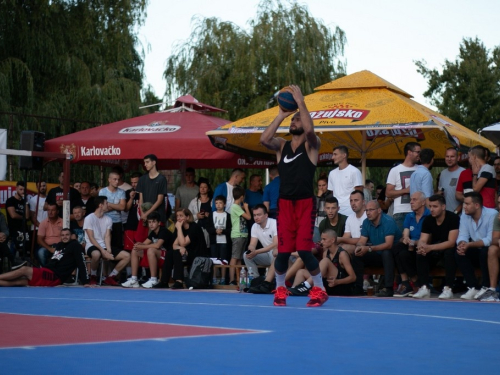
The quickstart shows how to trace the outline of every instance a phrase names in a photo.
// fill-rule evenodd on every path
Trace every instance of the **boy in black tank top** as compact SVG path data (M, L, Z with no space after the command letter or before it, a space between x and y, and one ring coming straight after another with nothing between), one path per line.
M279 126L292 112L285 112L280 108L277 116L261 135L260 141L265 147L276 152L281 183L278 205L278 255L275 261L275 268L277 285L274 301L274 306L285 306L287 297L289 293L285 286L285 276L288 266L288 260L292 252L297 251L311 275L315 285L310 292L310 299L306 306L313 307L322 306L328 297L324 289L318 262L311 252L313 245L312 239L315 219L315 201L313 189L313 183L320 145L320 141L314 132L314 126L299 86L292 85L287 88L292 94L298 106L299 112L295 113L291 120L289 131L293 139L289 141L274 136Z

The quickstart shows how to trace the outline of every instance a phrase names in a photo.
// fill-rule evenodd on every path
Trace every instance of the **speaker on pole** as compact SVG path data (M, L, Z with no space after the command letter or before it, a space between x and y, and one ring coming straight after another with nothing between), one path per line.
M33 131L21 131L20 148L21 150L34 151L44 151L45 133L41 132ZM30 170L43 170L43 157L35 157L21 156L19 159L19 167L22 171L23 169Z

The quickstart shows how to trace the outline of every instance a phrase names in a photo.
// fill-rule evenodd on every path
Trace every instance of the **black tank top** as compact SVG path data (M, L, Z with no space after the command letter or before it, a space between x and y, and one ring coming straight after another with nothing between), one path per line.
M294 153L291 146L291 142L287 141L284 145L278 167L280 178L280 199L296 200L309 198L314 196L313 182L316 166L310 160L305 147L305 142L300 145Z
M339 258L341 253L345 251L343 248L339 247L333 259L331 257L331 253L329 249L327 252L327 256L338 270L338 274L336 278L337 279L342 279L347 277L348 275L347 271L341 266Z

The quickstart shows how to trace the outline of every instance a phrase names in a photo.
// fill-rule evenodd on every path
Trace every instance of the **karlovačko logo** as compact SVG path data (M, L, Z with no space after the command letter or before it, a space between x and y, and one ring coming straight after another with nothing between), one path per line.
M135 126L124 128L119 131L119 134L148 134L167 133L171 133L179 130L181 127L177 125L168 125L166 121L155 121L147 125L143 125Z
M370 111L369 110L353 109L335 108L330 109L310 112L311 117L313 120L326 119L347 119L354 120L358 121L363 119L367 116Z
M80 152L81 156L117 156L121 154L121 149L118 147L114 147L116 146L112 145L108 147L87 147L81 146L80 148Z

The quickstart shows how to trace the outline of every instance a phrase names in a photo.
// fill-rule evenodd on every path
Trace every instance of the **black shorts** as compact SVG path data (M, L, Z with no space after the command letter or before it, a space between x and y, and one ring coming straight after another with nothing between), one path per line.
M91 246L86 252L87 256L89 257L93 256L91 255L93 251L97 251L100 253L101 253L99 249L95 246ZM117 247L113 247L113 245L111 251L112 255L116 257L123 249Z
M353 296L354 294L354 284L343 284L337 285L334 287L330 287L329 288L328 283L326 278L323 278L323 282L325 289L326 293L330 296Z
M120 221L119 223L113 223L112 225L111 240L111 245L112 247L116 247L122 249L124 248L123 243L123 225Z

